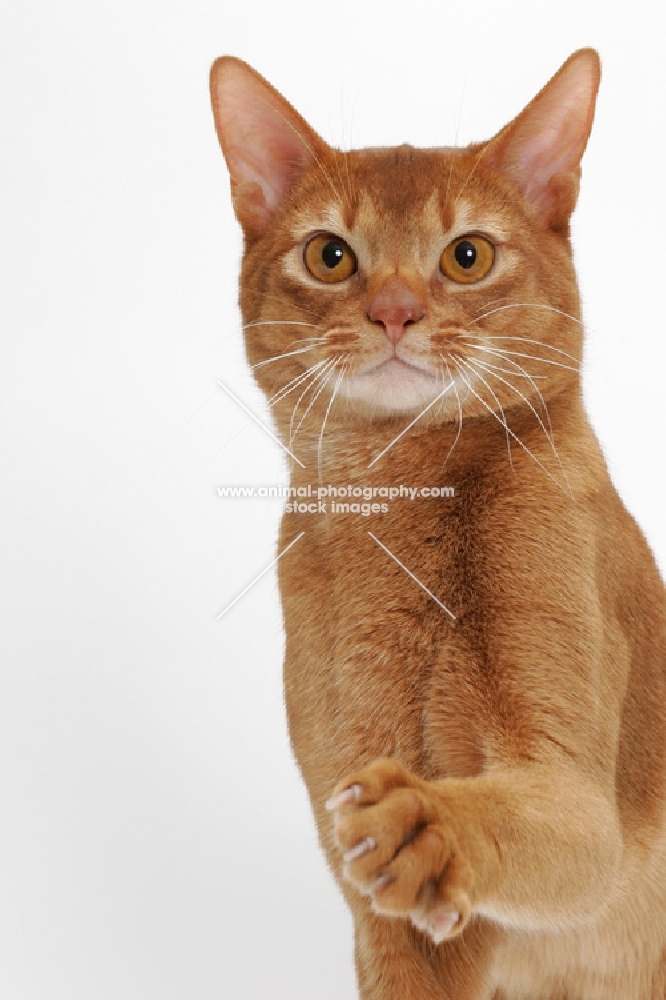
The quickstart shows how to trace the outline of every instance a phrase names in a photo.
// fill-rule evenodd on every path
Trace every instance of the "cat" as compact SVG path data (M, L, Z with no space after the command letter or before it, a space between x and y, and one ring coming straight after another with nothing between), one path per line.
M318 509L292 504L281 525L278 569L286 635L285 694L292 747L307 786L323 850L353 914L358 992L362 1000L660 1000L666 997L666 661L664 588L649 547L613 487L581 399L582 325L569 231L600 78L599 55L585 48L573 54L526 108L491 140L457 149L377 148L342 152L327 145L278 92L242 60L224 56L212 66L211 87L216 130L229 170L234 209L244 234L240 298L249 363L271 404L281 441L293 453L291 485L390 498L379 510L334 513L329 491ZM399 491L445 484L454 489L411 498Z

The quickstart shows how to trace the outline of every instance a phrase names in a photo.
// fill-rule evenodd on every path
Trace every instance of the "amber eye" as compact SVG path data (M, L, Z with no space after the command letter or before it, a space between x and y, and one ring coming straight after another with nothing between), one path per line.
M357 267L355 255L349 246L340 238L329 233L315 235L307 244L304 253L304 262L309 272L318 280L328 283L337 283L345 280L356 271Z
M472 233L459 238L450 243L443 252L440 259L440 266L443 273L452 280L459 283L473 283L486 276L493 265L495 254L495 249L492 243L484 237Z

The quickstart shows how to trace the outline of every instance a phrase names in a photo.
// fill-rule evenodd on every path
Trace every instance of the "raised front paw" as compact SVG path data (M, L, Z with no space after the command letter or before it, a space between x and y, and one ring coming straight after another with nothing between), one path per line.
M362 893L371 897L373 910L391 916L409 917L414 925L438 943L461 932L471 914L472 870L461 853L439 792L428 783L409 773L394 759L378 759L366 768L351 775L339 784L326 805L333 814L336 841L343 854L343 876Z

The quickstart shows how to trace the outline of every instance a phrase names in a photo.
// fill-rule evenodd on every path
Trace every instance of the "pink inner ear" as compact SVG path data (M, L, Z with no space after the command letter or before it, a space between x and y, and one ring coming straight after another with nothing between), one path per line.
M526 198L547 214L552 204L549 182L556 174L572 174L577 176L580 163L590 133L599 78L599 63L596 54L587 49L573 55L533 101L489 146L487 162L509 174L518 184Z
M235 135L229 146L227 156L231 175L238 184L255 183L261 188L267 209L272 213L294 182L311 164L313 158L304 141L292 129L289 124L281 119L278 112L266 104L264 108L253 108L246 118L246 127L242 138ZM240 115L248 109L240 109Z
M234 186L237 212L242 222L247 221L245 217L249 212L256 223L266 223L292 185L317 160L313 147L321 141L283 98L248 66L238 60L226 58L215 64L211 77L213 107L218 134ZM242 203L247 194L247 204Z
M521 158L515 168L517 176L521 178L523 191L528 200L538 200L541 193L555 174L571 171L577 167L580 159L580 145L577 132L569 129L570 134L566 135L566 122L561 130L553 128L538 134L524 143L521 150Z

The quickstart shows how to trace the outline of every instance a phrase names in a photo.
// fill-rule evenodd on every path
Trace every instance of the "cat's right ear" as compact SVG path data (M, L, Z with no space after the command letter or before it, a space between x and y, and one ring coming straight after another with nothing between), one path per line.
M265 228L282 199L297 180L324 156L325 144L285 99L266 81L242 60L226 56L218 59L212 66L210 79L212 105L217 135L230 172L232 196L235 213L246 234L257 237Z

